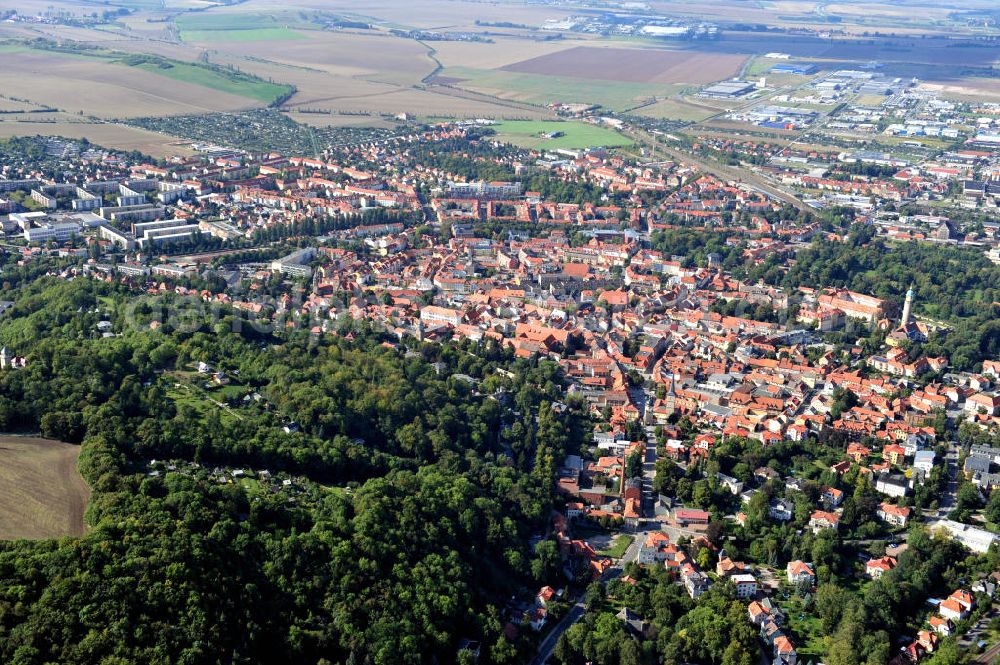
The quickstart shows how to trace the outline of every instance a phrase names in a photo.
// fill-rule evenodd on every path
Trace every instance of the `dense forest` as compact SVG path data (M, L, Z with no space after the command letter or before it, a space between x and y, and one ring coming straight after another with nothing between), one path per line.
M555 462L585 429L581 408L552 409L561 381L556 365L515 360L496 346L476 350L456 345L386 345L381 333L348 323L342 334L320 338L298 331L275 336L248 327L235 333L229 320L153 330L143 324L144 309L126 306L131 295L119 287L85 280L66 282L44 277L18 289L17 304L0 323L0 341L28 359L28 367L0 373L0 427L82 442L81 471L93 490L86 537L58 542L0 543L0 661L7 663L454 663L463 637L483 643L481 662L521 662L520 645L503 637L503 604L512 594L538 587L530 536L544 534L551 508L550 486ZM147 474L152 459L179 460L193 469L254 468L303 477L310 499L279 492L253 492L238 483L218 483L200 473ZM254 399L233 399L226 410L179 399L176 386L200 362L227 373ZM94 326L109 319L118 335L104 338Z

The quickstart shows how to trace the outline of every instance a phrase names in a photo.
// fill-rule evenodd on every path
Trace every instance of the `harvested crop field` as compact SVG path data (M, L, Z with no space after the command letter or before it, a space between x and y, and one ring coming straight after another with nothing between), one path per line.
M241 109L257 105L256 100L248 96L210 87L210 80L192 82L172 79L160 71L147 70L142 67L130 67L95 57L23 49L3 52L4 63L19 75L6 77L4 81L5 94L74 113L104 117L127 117ZM256 92L249 83L246 90ZM214 80L223 78L217 75Z
M84 531L84 512L91 492L77 470L80 446L40 438L0 435L0 539L30 538L37 539L82 535Z
M27 122L17 119L25 116L0 116L0 139L21 136L58 136L74 139L86 138L94 144L121 150L137 150L156 158L162 158L174 155L190 155L194 152L187 143L178 138L140 129L114 124L83 122L78 119L61 116L54 118L47 113L45 122Z
M535 74L643 83L674 83L705 84L729 78L738 72L747 57L735 54L718 54L665 50L617 48L601 48L580 46L501 67L505 71Z
M427 49L416 41L383 35L366 35L313 31L308 33L309 38L284 42L278 47L264 48L252 42L227 42L224 49L227 53L247 57L264 57L268 60L289 65L308 68L336 75L409 86L420 82L422 78L434 71L435 63L427 56Z

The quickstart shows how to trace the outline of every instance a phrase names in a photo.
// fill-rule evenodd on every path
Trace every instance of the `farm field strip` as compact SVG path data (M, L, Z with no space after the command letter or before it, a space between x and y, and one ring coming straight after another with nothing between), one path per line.
M83 518L90 491L76 467L81 447L71 444L28 436L0 435L0 539L24 538L35 539L82 535L85 528Z
M725 79L734 75L738 72L747 58L736 54L716 54L691 51L657 49L601 48L586 46L578 46L569 49L504 66L501 70L514 72L638 83L652 83L669 84L674 83L705 84Z

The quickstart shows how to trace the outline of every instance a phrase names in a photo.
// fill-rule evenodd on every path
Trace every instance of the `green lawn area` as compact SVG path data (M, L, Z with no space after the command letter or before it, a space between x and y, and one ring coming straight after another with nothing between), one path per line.
M261 484L256 478L241 478L238 482L246 491L248 495L252 495L261 493Z
M187 406L193 409L201 416L205 416L211 412L219 414L220 420L234 422L235 416L227 410L216 406L210 399L220 400L221 395L212 395L202 388L199 378L202 382L205 378L195 372L175 371L164 374L166 396L171 399L177 407Z
M611 110L624 110L654 98L663 98L674 94L685 86L675 85L625 82L562 76L555 76L449 66L442 73L442 77L464 79L455 86L507 98L539 104L547 104L557 102L598 104Z
M821 657L825 655L828 647L826 639L823 633L821 620L816 616L805 610L801 599L793 595L789 600L779 600L779 605L786 615L786 620L784 627L793 635L799 657Z
M208 68L186 63L171 61L171 67L162 67L155 63L143 63L132 66L176 80L191 83L224 92L253 99L263 103L269 103L289 91L289 86L235 76L231 77Z
M634 540L633 536L627 535L619 535L614 541L611 547L607 550L599 552L600 555L615 558L621 558L625 553Z
M527 148L551 149L562 148L572 149L602 146L607 147L618 147L632 145L633 141L610 129L582 122L538 121L505 121L493 126L500 139ZM553 139L546 138L545 134L561 131L564 135Z
M351 494L346 487L339 486L325 485L320 485L320 488L324 491L346 499L350 499Z
M227 30L186 30L181 33L182 40L186 42L239 42L262 41L289 41L305 39L306 37L302 32L284 27L275 27L271 28L262 28Z

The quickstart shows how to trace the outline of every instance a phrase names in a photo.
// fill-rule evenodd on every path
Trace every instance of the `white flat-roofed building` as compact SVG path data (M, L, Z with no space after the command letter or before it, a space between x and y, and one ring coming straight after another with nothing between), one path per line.
M982 554L987 552L992 544L998 541L998 536L984 529L949 520L938 520L927 523L931 530L943 530L974 552Z
M33 226L24 231L24 238L29 242L37 242L41 243L51 241L64 241L80 235L82 228L80 225L74 222L57 222L55 223L44 223L38 226Z
M738 598L743 599L750 598L756 595L758 588L758 584L756 578L751 574L745 573L734 575L730 578L736 588L736 593Z

